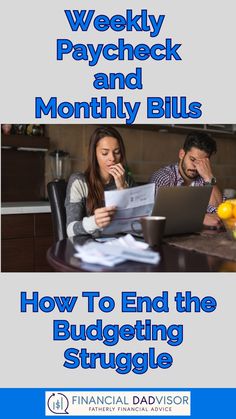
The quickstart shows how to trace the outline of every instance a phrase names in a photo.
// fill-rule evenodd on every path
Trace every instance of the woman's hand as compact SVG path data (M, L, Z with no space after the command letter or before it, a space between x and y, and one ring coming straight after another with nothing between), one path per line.
M103 228L110 224L112 217L115 212L116 208L115 206L111 206L107 207L97 208L94 213L95 217L95 221L97 225L99 228Z
M113 177L115 181L116 186L119 191L119 189L123 189L126 187L125 178L125 170L121 163L120 163L110 166L109 171L109 175L110 173Z

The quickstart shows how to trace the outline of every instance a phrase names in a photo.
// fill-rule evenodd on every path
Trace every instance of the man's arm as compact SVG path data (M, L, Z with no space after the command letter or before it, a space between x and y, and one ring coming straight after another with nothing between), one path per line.
M199 174L203 179L206 184L211 182L212 178L214 178L209 158L203 158L205 159L200 159L195 162L196 168ZM213 188L210 199L209 204L211 206L217 208L220 203L221 203L223 199L222 194L217 185L214 185Z
M220 228L222 224L221 221L216 213L206 213L203 221L203 225L209 227L218 227Z
M213 188L210 198L209 205L213 206L217 208L219 205L223 200L222 194L217 185L214 185Z
M222 194L219 189L217 185L214 185L212 191L209 202L207 214L205 215L203 223L205 226L212 227L220 227L221 225L221 221L216 213L216 210L218 206L222 201L223 199ZM214 177L213 174L209 158L207 158L196 161L196 167L199 174L203 179L205 183L210 183L212 178Z

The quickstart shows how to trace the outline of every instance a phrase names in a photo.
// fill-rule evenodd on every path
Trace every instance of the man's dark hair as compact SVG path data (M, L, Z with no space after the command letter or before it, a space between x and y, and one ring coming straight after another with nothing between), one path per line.
M206 152L209 157L213 154L215 154L217 150L217 148L215 140L209 135L205 133L201 133L197 132L199 133L192 133L188 134L185 140L183 147L184 151L187 152L193 147L197 148Z

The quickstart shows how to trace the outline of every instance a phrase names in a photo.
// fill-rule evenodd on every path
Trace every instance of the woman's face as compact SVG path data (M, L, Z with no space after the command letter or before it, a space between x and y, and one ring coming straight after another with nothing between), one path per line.
M107 136L99 140L98 144L97 142L96 153L97 161L99 166L101 177L106 181L110 180L110 175L109 173L110 167L116 164L120 163L121 158L121 154L119 144L117 139L116 138Z

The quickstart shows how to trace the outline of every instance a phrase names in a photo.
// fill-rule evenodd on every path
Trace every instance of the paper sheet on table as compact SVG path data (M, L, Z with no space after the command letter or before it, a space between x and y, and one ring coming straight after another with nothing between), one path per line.
M100 243L95 241L84 244L83 246L75 245L76 252L73 256L79 258L85 263L101 265L111 267L128 260L145 263L156 264L160 261L160 254L151 250L147 250L148 246L147 244L136 240L129 234L125 236L118 239L112 240L105 243Z
M115 205L117 209L112 221L103 231L104 234L115 234L125 232L132 232L131 223L141 218L142 217L151 215L154 203L155 190L155 186L154 182L149 184L123 190L105 191L105 206Z

